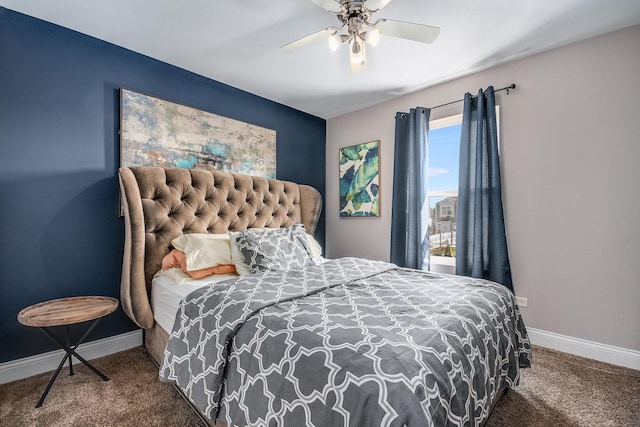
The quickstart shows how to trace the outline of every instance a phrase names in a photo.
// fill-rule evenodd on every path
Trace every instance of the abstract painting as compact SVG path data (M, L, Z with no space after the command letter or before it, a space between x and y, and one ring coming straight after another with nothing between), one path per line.
M211 169L271 178L276 178L276 135L275 131L161 99L126 89L121 88L120 163L122 167L131 166L154 166Z
M339 177L340 199L340 217L357 217L380 216L380 171L379 140L339 149Z

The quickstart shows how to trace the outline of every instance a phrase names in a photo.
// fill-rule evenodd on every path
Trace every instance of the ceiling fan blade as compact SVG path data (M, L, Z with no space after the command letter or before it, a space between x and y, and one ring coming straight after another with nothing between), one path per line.
M284 45L281 48L285 50L290 51L314 42L321 39L326 38L337 31L337 27L329 27L309 35Z
M334 0L310 0L314 3L328 11L335 13L339 13L342 12L342 7L339 3Z
M371 12L375 12L381 9L393 0L365 0L365 8Z
M426 43L431 43L437 38L440 32L440 28L426 25L386 19L382 19L373 24L382 34L416 41Z

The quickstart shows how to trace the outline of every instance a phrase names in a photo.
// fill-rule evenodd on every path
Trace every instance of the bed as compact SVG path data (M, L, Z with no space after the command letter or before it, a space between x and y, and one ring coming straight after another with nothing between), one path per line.
M481 280L398 268L390 263L352 258L329 260L314 257L301 234L313 235L322 207L321 195L310 186L216 171L150 167L128 167L119 169L125 225L125 244L121 290L122 308L144 332L144 347L158 365L161 380L174 383L210 424L225 425L483 425L503 392L519 382L519 368L530 366L531 352L527 333L512 293L500 285ZM220 235L231 231L231 241L243 249L248 264L260 271L251 274L214 276L177 285L158 273L176 238L192 235ZM275 269L257 248L266 241L286 255L297 250L295 259L289 257ZM279 244L284 240L294 242L293 248Z

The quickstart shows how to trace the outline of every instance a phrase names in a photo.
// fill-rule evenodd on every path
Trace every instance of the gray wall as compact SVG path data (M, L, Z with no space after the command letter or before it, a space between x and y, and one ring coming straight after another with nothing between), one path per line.
M499 92L503 186L508 239L516 294L528 298L529 307L522 309L526 324L532 328L633 350L640 350L640 217L640 25L506 64L334 119L327 121L327 187L326 197L327 239L326 253L328 257L356 256L388 261L391 212L395 112L418 106L429 107L461 98L465 92L476 93L479 88L493 85L497 88L516 82L518 89L510 95ZM377 139L381 140L381 186L382 214L380 218L340 219L338 215L338 148ZM450 107L433 110L432 119L460 113L461 103Z

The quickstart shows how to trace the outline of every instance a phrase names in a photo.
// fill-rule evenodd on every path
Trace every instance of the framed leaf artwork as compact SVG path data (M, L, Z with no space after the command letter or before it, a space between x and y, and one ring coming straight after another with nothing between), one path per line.
M375 217L380 216L380 166L379 141L373 141L339 149L339 186L340 200L339 211L341 217Z

